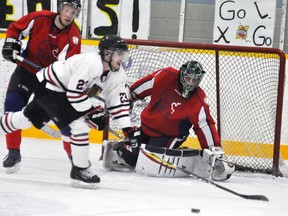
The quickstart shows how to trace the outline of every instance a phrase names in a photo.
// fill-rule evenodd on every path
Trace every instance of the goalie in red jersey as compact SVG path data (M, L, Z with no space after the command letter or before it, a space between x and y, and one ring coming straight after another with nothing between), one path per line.
M235 166L224 158L224 153L221 147L220 139L213 119L210 113L209 106L206 101L206 96L204 91L199 85L205 73L201 64L196 61L189 61L181 66L179 70L171 67L165 68L154 72L135 82L131 87L131 95L133 100L141 100L148 96L151 96L151 100L145 109L141 112L141 126L139 134L139 142L142 146L130 146L120 143L106 144L108 152L104 152L104 168L111 169L120 170L121 165L134 169L138 172L153 176L183 176L188 175L177 169L178 166L184 167L189 171L203 177L207 178L211 176L215 180L225 180L229 178L235 169ZM192 149L178 149L188 136L191 127L197 136L203 151Z
M58 13L46 11L33 12L24 16L20 19L10 25L6 33L6 39L2 51L3 58L17 64L17 66L11 77L7 91L4 106L4 113L20 111L26 106L37 82L36 73L40 68L35 68L22 62L17 62L16 56L19 55L42 68L46 67L58 60L64 60L76 54L79 54L81 50L81 38L79 29L73 21L79 15L81 8L80 0L60 0L58 9ZM18 171L21 160L20 148L21 140L21 129L10 134L6 134L6 142L9 152L3 161L3 166L9 174ZM71 153L69 135L70 137L70 130L68 126L66 129L61 130L64 147L69 156ZM29 36L28 44L20 55L21 48L21 40Z

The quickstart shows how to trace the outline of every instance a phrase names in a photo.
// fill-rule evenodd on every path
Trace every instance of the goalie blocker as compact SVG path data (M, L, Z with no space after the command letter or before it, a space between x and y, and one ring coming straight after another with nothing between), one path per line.
M104 145L103 166L106 170L127 171L132 171L135 167L136 172L155 177L184 177L189 175L176 168L180 167L190 172L204 178L211 178L216 181L223 181L229 179L231 175L235 170L235 165L232 163L224 159L224 153L221 148L215 147L210 150L208 149L201 150L191 149L169 149L162 147L158 147L142 144L140 148L136 166L131 165L130 161L123 157L124 156L129 154L129 148L126 147L127 151L123 153L123 147L125 147L125 142L109 142L105 141ZM135 154L131 148L130 154L135 158Z

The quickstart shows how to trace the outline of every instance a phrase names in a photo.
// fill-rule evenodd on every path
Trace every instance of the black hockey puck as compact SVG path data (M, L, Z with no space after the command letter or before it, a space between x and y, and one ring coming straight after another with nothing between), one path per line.
M191 212L194 213L199 213L200 211L200 209L192 208L191 207Z

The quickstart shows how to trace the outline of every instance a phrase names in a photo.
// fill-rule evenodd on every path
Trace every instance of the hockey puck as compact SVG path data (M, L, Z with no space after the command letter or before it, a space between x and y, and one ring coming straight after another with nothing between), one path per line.
M200 211L200 209L192 208L191 207L191 212L194 213L199 213Z

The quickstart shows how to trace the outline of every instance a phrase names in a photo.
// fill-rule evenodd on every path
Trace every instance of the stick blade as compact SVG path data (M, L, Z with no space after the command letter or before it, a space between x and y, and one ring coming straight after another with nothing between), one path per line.
M262 195L244 195L241 197L248 199L254 200L265 201L269 202L269 200L266 196Z

